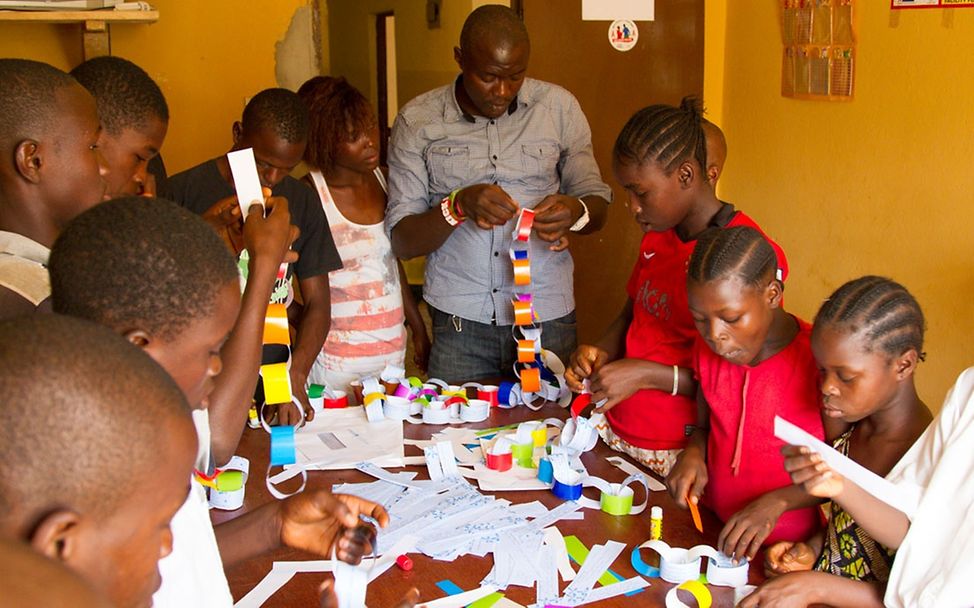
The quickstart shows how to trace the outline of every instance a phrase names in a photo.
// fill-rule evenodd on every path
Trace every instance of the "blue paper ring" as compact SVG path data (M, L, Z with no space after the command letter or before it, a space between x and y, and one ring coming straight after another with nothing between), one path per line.
M552 492L559 498L567 501L576 500L581 497L583 487L581 483L573 485L564 484L556 479L555 478L552 487Z
M510 403L510 393L514 386L514 383L508 381L500 382L498 393L498 399L499 403L506 405Z
M551 484L553 481L553 467L549 459L544 457L539 460L537 478L544 483Z
M631 556L631 564L634 570L645 577L656 578L660 576L660 572L659 568L647 564L643 561L639 552L639 546L636 546L633 550Z

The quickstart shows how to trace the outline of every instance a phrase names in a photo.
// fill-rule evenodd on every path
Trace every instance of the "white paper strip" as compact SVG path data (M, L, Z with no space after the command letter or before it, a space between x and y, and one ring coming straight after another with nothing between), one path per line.
M917 509L919 498L919 493L905 487L898 486L875 474L798 427L780 417L775 416L775 436L787 443L807 447L820 454L828 465L878 499L899 510L911 518Z
M564 538L560 531L557 527L552 526L544 530L544 537L546 545L553 547L555 560L557 568L562 580L566 582L570 582L575 578L576 574L571 565Z
M650 491L666 491L666 486L646 472L633 464L622 458L617 456L610 456L605 459L608 462L629 475L642 475L646 478L647 485Z
M608 599L650 586L650 583L641 577L634 577L609 585L593 589L582 603L576 605L584 605Z
M262 580L249 592L234 605L234 608L258 608L262 605L294 576L295 572L291 571L279 570L272 568L268 575Z
M252 147L227 153L227 156L242 217L246 219L250 206L256 203L264 206L264 198L259 176L257 172L255 160Z

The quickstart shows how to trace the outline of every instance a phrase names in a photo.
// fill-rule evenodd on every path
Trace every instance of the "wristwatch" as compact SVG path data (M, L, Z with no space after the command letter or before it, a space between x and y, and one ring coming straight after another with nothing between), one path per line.
M578 199L582 206L583 212L579 219L570 227L570 232L578 232L585 228L588 224L590 220L590 215L586 203L580 198Z

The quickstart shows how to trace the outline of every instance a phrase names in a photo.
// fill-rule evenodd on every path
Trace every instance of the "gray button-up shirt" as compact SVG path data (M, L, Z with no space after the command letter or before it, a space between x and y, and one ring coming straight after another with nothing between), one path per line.
M592 150L590 127L576 99L565 89L547 82L526 79L510 111L495 119L465 115L456 101L453 83L421 95L402 108L393 126L389 156L389 202L385 222L389 232L406 216L427 212L455 189L481 183L495 183L504 189L521 207L533 208L548 194L561 193L576 197L595 195L611 201L611 189L602 180ZM456 228L440 248L427 257L424 297L434 308L482 323L513 324L513 271L509 256L514 220L503 226L484 231L469 221ZM548 243L533 237L530 243L531 286L535 309L542 321L559 318L574 310L572 257L568 251L550 252Z

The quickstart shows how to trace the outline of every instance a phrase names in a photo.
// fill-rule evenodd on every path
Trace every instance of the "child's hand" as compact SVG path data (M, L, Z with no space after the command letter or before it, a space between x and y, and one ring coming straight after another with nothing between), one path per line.
M706 464L706 459L698 449L691 445L682 452L664 481L671 496L681 507L688 508L687 498L695 504L699 503L699 499L702 495L709 479Z
M765 576L769 578L790 572L810 570L814 565L818 557L807 543L801 542L781 541L767 548L765 552Z
M604 350L592 345L579 345L572 354L565 377L570 389L574 392L581 392L584 388L582 381L588 378L603 365L608 361L608 353Z
M804 446L785 445L781 451L784 457L784 467L791 476L793 483L802 485L806 492L813 496L825 498L834 498L841 494L844 488L844 478L825 463L821 456Z
M821 602L826 597L821 597L823 587L827 588L831 574L816 572L797 572L770 579L746 597L738 604L739 608L801 608Z
M333 589L334 585L332 580L327 580L320 586L320 608L338 608L339 604L338 599ZM419 600L419 591L415 588L411 588L394 608L413 608Z
M299 493L280 502L280 538L282 543L290 547L330 557L333 547L338 558L353 565L359 563L364 555L372 552L373 538L367 538L357 531L362 522L359 518L360 514L372 517L384 528L390 519L384 508L378 504L350 495L336 494L320 489Z
M431 342L424 327L420 332L412 331L412 340L414 351L413 361L417 367L425 373L428 369L431 346Z
M284 197L269 197L265 203L267 211L266 217L259 204L253 204L244 223L243 234L244 243L253 263L258 260L269 260L276 269L282 262L290 263L297 262L298 254L289 248L296 241L300 233L299 228L290 224L289 203Z
M519 206L502 187L492 184L475 184L464 188L457 194L454 200L459 209L468 219L473 221L481 229L489 230L496 226L502 226L514 218L519 211Z
M289 372L291 384L292 395L297 402L293 401L279 405L278 410L278 421L280 425L295 426L302 424L301 415L297 408L299 403L304 413L305 423L314 419L314 410L311 405L307 393L307 375L299 373L293 366Z
M605 399L605 403L596 409L596 413L604 413L639 390L648 387L646 380L647 374L646 368L660 364L639 359L624 358L608 363L596 369L590 377L590 389L593 401L598 402Z
M216 202L208 209L201 216L221 237L236 257L244 248L241 214L237 197L233 195Z
M783 502L765 495L756 499L728 519L718 538L717 549L736 559L746 558L752 560L764 541L773 530L784 508Z

